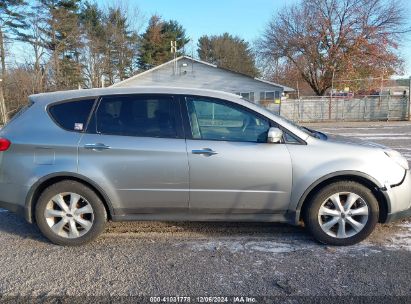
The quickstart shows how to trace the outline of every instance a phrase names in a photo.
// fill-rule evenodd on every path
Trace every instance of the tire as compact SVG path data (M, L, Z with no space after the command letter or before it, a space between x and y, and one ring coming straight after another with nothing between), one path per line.
M51 185L43 191L38 200L35 207L35 217L37 225L45 237L55 244L65 246L79 246L90 242L97 238L104 230L107 219L107 214L103 203L97 194L87 186L78 182L67 180Z
M304 210L303 217L304 222L307 228L317 241L328 245L345 246L356 244L367 238L373 231L378 221L379 213L379 207L378 202L370 189L358 183L350 181L339 181L326 186L313 196Z

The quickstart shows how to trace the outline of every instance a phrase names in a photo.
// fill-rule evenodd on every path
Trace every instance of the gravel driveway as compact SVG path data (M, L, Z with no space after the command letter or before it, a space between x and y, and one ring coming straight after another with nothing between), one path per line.
M0 210L0 293L3 297L16 296L36 296L44 299L53 296L191 296L191 302L196 302L198 296L230 296L229 303L235 299L231 296L279 296L282 301L284 296L294 296L298 299L315 299L317 303L321 298L303 298L307 296L397 296L396 301L406 302L411 299L411 220L388 225L380 225L367 241L351 247L331 247L318 244L301 227L264 223L170 223L156 222L110 223L105 234L92 244L76 248L66 248L53 245L44 239L36 228L15 215ZM311 124L310 127L332 133L357 137L387 145L400 151L411 161L411 124L403 122L393 123L367 123ZM375 302L387 303L388 298L371 298ZM255 298L256 303L265 299ZM348 298L332 298L344 301Z

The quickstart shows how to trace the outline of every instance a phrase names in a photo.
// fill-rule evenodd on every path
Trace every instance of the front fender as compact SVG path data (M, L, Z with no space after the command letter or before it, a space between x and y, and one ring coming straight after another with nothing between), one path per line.
M345 170L331 173L324 176L318 179L314 182L308 187L294 204L291 203L288 213L290 222L295 225L299 224L302 207L306 199L312 190L322 183L328 180L340 177L340 178L355 179L365 182L376 189L379 189L384 196L387 202L388 212L390 212L390 198L387 193L385 186L369 175L363 172L352 170Z

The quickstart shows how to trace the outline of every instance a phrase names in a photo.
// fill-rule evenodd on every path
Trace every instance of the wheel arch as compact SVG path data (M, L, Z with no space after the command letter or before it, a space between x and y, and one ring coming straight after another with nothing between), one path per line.
M25 219L30 223L34 223L34 211L36 202L39 197L44 190L49 186L56 183L61 181L68 180L76 181L83 184L91 189L99 196L102 201L107 212L108 219L111 220L113 213L113 208L110 200L108 196L103 189L91 180L81 175L75 173L69 172L61 172L47 175L39 179L36 183L32 185L27 195L25 203Z
M388 196L385 192L385 186L381 185L377 180L367 174L357 171L342 171L329 174L320 178L310 185L306 190L299 200L295 213L295 217L291 220L296 224L298 224L302 218L302 216L305 207L316 192L318 190L334 182L341 181L354 181L358 183L363 185L371 190L373 194L376 198L378 202L380 211L379 214L379 223L385 222L387 216L390 211L390 200Z

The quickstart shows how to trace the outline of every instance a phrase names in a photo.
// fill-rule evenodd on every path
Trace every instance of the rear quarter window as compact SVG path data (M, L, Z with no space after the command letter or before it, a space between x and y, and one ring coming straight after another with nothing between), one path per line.
M95 99L88 99L82 100L72 101L56 104L49 107L49 112L54 121L62 128L70 131L74 131L81 132L85 130L86 124L95 101Z

